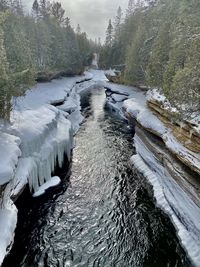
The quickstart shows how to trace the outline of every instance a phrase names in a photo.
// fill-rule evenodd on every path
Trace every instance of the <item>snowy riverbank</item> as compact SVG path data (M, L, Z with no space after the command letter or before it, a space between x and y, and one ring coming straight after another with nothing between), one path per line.
M13 100L14 109L12 110L11 123L6 125L1 121L0 128L0 229L4 229L0 234L0 264L1 264L13 241L17 220L17 209L14 204L14 200L21 194L25 186L29 184L30 191L37 196L41 191L41 189L52 186L55 182L52 176L57 164L61 167L65 156L70 160L73 143L73 137L83 119L81 112L79 91L86 89L91 88L98 82L95 78L95 73L87 72L84 76L58 79L47 83L40 83L26 92L25 97L19 97Z
M184 160L183 163L194 170L200 170L200 155L190 151L177 141L170 129L165 126L152 112L148 107L145 93L136 88L110 83L106 83L107 93L108 106L120 113L136 123L136 133L134 139L134 143L136 148L137 154L132 157L131 161L136 169L144 176L145 176L152 186L157 205L170 216L172 222L177 230L177 233L182 244L195 266L200 266L200 197L199 192L200 182L198 174L191 175L191 172L187 173L186 169L181 162L178 162L181 156ZM145 130L147 131L145 135Z

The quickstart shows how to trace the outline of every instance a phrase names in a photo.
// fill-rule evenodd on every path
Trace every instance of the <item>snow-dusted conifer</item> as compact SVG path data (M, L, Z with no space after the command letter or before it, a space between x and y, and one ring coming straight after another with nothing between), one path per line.
M105 44L106 46L111 47L113 42L113 28L111 19L110 18L108 25L106 33L106 37Z

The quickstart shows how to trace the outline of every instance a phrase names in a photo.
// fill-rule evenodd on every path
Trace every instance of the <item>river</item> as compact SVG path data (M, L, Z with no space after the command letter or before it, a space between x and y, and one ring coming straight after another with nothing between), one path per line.
M104 108L105 102L105 93L103 87L83 94L81 99L82 109L85 120L75 138L75 146L72 163L70 170L60 186L52 190L44 196L37 199L32 199L25 195L18 201L19 215L19 221L14 246L10 254L4 262L3 267L57 267L77 266L90 267L130 267L184 267L191 266L177 239L175 230L169 220L155 205L150 187L144 178L139 175L132 168L129 162L130 157L134 154L133 139L134 130L123 120ZM21 210L20 205L26 207Z

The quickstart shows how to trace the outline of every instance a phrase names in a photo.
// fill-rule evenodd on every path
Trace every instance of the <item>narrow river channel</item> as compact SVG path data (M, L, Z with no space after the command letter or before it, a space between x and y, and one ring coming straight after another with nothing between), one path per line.
M134 154L133 141L133 130L123 121L104 108L105 100L105 91L100 88L82 95L82 110L85 117L85 121L75 138L76 146L73 153L73 160L70 173L58 188L54 189L45 196L27 203L27 215L19 213L19 222L13 250L4 263L3 267L66 267L70 266L77 267L116 267L181 267L191 266L177 239L174 229L168 218L164 216L160 210L155 207L150 188L144 178L131 169L129 162L130 157Z

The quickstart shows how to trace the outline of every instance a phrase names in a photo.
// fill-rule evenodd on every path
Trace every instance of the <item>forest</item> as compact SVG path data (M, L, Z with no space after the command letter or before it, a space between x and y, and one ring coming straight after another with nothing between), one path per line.
M122 83L138 86L144 86L152 88L158 88L182 114L189 116L199 112L200 108L200 37L199 33L200 27L200 18L199 14L200 6L200 2L196 0L154 0L140 1L129 0L128 8L125 13L119 7L115 20L109 22L106 34L106 41L101 51L100 62L102 68L107 68L114 66L120 66L123 70Z
M87 38L87 34L81 31L79 24L75 31L70 24L70 18L65 17L65 11L60 3L46 0L34 0L30 14L24 11L21 0L0 0L0 111L1 117L9 120L12 97L22 95L25 89L37 80L41 81L58 72L67 75L79 74L84 70L84 66L90 65L92 54L95 50L100 53L100 68L107 69L117 65L123 70L121 82L127 84L138 86L145 86L149 88L158 88L182 114L189 116L199 111L200 107L200 74L199 61L200 54L199 37L200 19L199 14L200 2L195 0L188 1L168 0L129 0L128 7L125 12L119 7L114 21L109 21L104 45L96 44Z
M57 2L42 0L34 1L30 15L25 12L21 0L0 0L0 114L2 118L9 120L10 112L12 108L11 101L12 97L22 95L27 88L35 83L35 79L41 81L46 80L57 73L61 73L65 75L81 74L84 69L84 66L88 65L91 60L92 51L94 48L94 43L88 39L86 33L82 32L78 24L76 31L70 26L70 18L65 16L65 11L62 7L61 3Z

